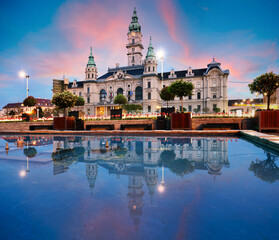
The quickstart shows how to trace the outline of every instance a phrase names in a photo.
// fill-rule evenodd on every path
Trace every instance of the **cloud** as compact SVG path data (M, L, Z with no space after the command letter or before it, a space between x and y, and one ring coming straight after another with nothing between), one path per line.
M187 57L189 54L189 44L183 39L179 36L177 27L179 26L178 22L176 21L177 17L177 13L174 6L172 1L170 0L158 0L157 2L157 6L160 14L162 18L165 22L167 26L168 30L168 32L174 42L181 46L182 50L182 54ZM186 25L185 22L184 25Z
M278 44L276 41L264 40L257 40L252 31L236 31L225 33L214 42L210 43L209 41L205 47L198 41L192 43L185 38L186 33L189 40L189 32L192 32L187 28L187 24L183 23L183 27L179 25L181 17L175 7L173 2L169 0L157 1L157 6L161 16L167 27L168 34L171 38L182 50L178 52L176 56L173 56L171 60L175 63L176 66L191 66L195 68L206 67L213 57L209 54L213 52L218 56L217 60L221 62L223 68L230 70L229 82L229 86L232 92L237 91L240 87L245 89L246 92L249 92L247 85L247 82L251 82L256 76L272 68L269 66L276 66L273 68L278 69L278 54L279 56ZM238 81L238 83L233 83L234 81ZM244 83L239 83L240 80ZM208 10L207 8L203 10Z

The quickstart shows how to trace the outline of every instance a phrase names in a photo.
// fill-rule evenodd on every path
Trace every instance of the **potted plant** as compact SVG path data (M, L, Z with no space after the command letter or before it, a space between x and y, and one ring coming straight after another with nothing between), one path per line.
M192 95L192 92L194 88L194 86L192 83L183 81L184 80L177 80L169 86L168 91L175 96L179 97L181 101L181 113L173 113L171 116L171 128L174 129L184 129L184 130L188 129L188 130L192 129L191 114L192 113L186 112L188 113L184 113L183 102L183 97L190 96Z
M267 98L267 110L263 111L256 111L255 116L255 124L256 128L260 131L265 130L278 130L279 128L279 110L270 110L270 99L272 95L276 92L276 90L279 86L279 75L277 75L272 72L269 73L266 73L256 78L252 83L248 85L249 88L251 93L255 93L255 92L265 95L263 96Z
M69 118L67 118L66 113L67 112L66 110L72 107L74 107L77 100L77 96L67 91L63 91L65 92L53 94L55 95L53 96L52 100L52 103L57 106L58 109L63 109L64 111L64 115L61 119L61 117L55 117L54 120L54 129L60 130L67 129L74 129L75 127L75 122L73 117L73 119Z

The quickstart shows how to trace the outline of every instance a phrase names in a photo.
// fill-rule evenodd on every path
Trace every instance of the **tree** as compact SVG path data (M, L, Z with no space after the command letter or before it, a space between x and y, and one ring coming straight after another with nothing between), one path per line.
M36 105L36 99L32 96L28 96L30 97L25 98L23 102L24 106L31 107Z
M85 102L84 98L83 98L79 96L79 98L78 96L75 104L75 106L84 106Z
M173 150L165 150L161 153L160 158L160 165L163 165L163 163L165 167L169 168L171 172L175 173L177 175L182 177L187 174L191 173L194 171L194 167L188 159L180 159L176 158L176 155Z
M30 148L25 148L24 151L24 155L30 158L32 158L36 156L37 155L37 151L36 148L32 147L28 147Z
M218 113L222 110L220 108L216 107L214 107L213 110L215 113Z
M266 152L267 158L266 160L258 160L258 159L254 162L253 160L250 166L249 170L254 172L255 176L256 176L264 181L271 183L275 182L275 181L279 180L279 168L276 163L275 157L271 157L271 154Z
M192 110L196 113L200 112L201 111L197 108L195 108Z
M170 87L165 87L161 90L160 95L160 96L162 100L167 102L167 109L168 107L168 101L174 100L175 95L171 93L168 89Z
M121 94L117 95L114 99L114 104L117 104L122 105L127 104L127 100L125 96Z
M64 111L64 116L66 116L66 109L69 108L74 107L77 100L77 96L67 91L63 91L65 92L59 93L54 94L53 98L52 99L52 103L58 107L59 109L63 109Z
M266 73L258 77L250 84L248 84L248 86L250 90L251 93L257 92L266 96L267 98L267 110L271 109L270 108L270 99L271 95L275 93L276 90L279 86L279 75L277 75L272 72L268 73Z
M172 94L180 98L181 102L181 107L183 113L183 97L192 95L192 92L194 88L194 85L192 83L183 81L184 80L177 80L169 86L168 91Z

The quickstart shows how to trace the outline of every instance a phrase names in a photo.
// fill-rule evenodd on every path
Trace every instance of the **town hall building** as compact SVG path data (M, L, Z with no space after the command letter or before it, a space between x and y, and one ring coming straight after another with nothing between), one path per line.
M151 37L149 43L146 55L143 58L144 52L144 47L142 43L143 34L139 23L136 9L134 9L131 22L127 33L128 41L126 45L128 66L121 67L118 63L115 68L108 68L108 72L101 76L98 76L97 66L91 49L88 62L85 68L85 80L69 82L69 79L64 79L64 89L84 98L85 100L84 111L86 115L110 115L110 109L119 108L113 101L116 95L123 94L130 104L140 104L143 108L143 112L155 112L158 108L167 106L165 102L161 100L159 93L162 88L169 85L175 81L182 79L183 81L192 82L196 88L193 91L193 95L189 97L184 97L184 108L189 112L197 111L202 112L207 111L212 112L214 108L219 108L222 112L228 110L227 85L229 70L222 70L221 65L214 58L205 68L193 69L189 67L183 70L158 73L158 59L156 57ZM174 107L179 110L182 102L177 98L167 104Z

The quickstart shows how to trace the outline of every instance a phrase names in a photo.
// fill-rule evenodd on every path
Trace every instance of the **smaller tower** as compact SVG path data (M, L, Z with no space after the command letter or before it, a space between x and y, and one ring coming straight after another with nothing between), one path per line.
M144 62L144 74L157 74L157 62L156 57L154 53L154 49L152 45L152 39L150 36L150 42L148 48L147 54L145 59Z
M97 68L95 63L93 54L92 53L92 46L90 49L90 53L89 58L85 71L85 79L86 81L91 80L96 80L98 76L97 73Z

